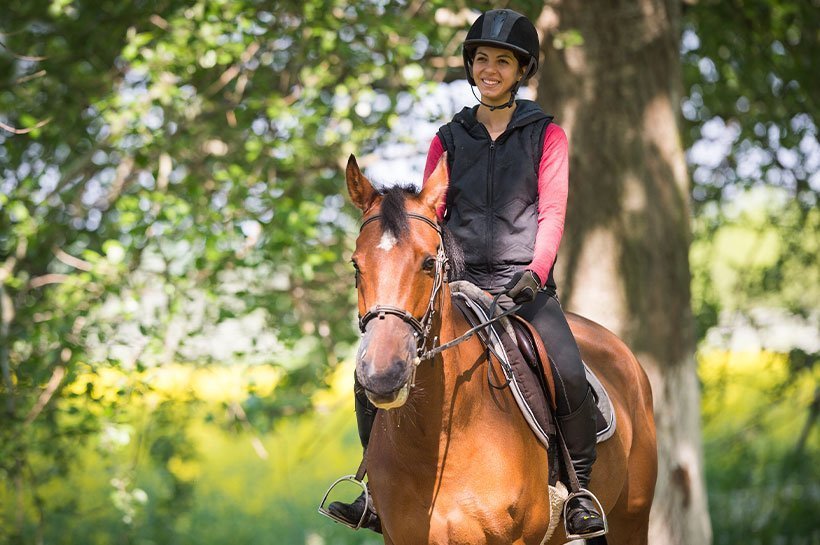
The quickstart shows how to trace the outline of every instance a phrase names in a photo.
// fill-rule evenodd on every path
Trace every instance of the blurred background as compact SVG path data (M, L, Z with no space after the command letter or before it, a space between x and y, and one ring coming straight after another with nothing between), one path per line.
M542 70L522 95L538 101L567 130L572 148L569 217L559 260L559 290L566 307L596 319L628 340L654 382L662 468L653 513L652 544L819 544L820 372L820 150L818 131L819 0L703 0L474 2L426 0L293 0L5 0L0 18L0 544L380 544L379 535L348 531L315 513L330 482L356 470L361 453L352 410L352 358L358 340L351 254L359 216L347 199L342 167L353 152L376 183L420 184L426 149L437 128L473 99L462 68L460 41L481 10L508 6L530 16L542 35Z

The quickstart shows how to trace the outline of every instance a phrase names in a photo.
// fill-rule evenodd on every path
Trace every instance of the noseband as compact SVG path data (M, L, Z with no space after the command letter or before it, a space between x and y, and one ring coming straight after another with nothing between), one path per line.
M359 329L363 334L368 323L376 318L383 319L387 315L396 315L413 328L417 347L417 362L421 360L427 346L435 310L436 299L439 294L447 272L449 268L448 259L445 254L441 227L437 223L423 215L412 213L407 213L408 218L422 221L436 230L439 240L437 251L433 285L426 310L421 318L417 319L413 314L406 310L395 306L378 304L370 308L359 320ZM377 214L364 221L360 228L360 232L369 224L381 218L381 214Z

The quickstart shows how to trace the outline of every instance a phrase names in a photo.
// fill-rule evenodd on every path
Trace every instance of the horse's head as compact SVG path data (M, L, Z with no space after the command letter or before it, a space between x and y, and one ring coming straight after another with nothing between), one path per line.
M362 337L356 361L356 373L370 400L379 408L394 408L403 405L407 398L419 360L420 350L431 341L428 337L434 314L438 311L440 287L445 275L445 261L441 231L436 221L436 209L444 198L448 182L446 164L444 157L418 194L395 188L380 194L360 170L352 154L346 168L346 181L352 201L363 213L363 222L352 259L356 269L358 293L358 307Z

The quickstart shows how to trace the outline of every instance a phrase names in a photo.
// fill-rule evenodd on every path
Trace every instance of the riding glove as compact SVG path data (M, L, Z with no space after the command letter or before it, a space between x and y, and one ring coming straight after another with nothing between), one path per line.
M516 273L505 287L506 295L512 299L517 304L525 303L534 300L537 293L540 288L540 281L535 273L528 269Z

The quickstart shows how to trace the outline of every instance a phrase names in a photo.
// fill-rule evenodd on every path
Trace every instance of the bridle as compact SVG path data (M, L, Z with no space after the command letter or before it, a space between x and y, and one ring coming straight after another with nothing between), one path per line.
M425 312L419 320L413 314L406 310L392 305L377 304L372 307L359 318L359 329L363 334L368 323L374 319L383 319L387 315L393 315L399 317L413 328L416 339L416 366L422 360L432 356L424 357L430 353L425 351L431 330L434 316L436 312L436 302L449 269L448 259L445 253L442 230L440 225L427 217L416 213L407 213L408 218L422 221L434 229L439 239L435 264L433 285ZM377 214L365 220L360 227L360 232L369 224L381 218L382 214ZM434 344L437 339L432 339Z

